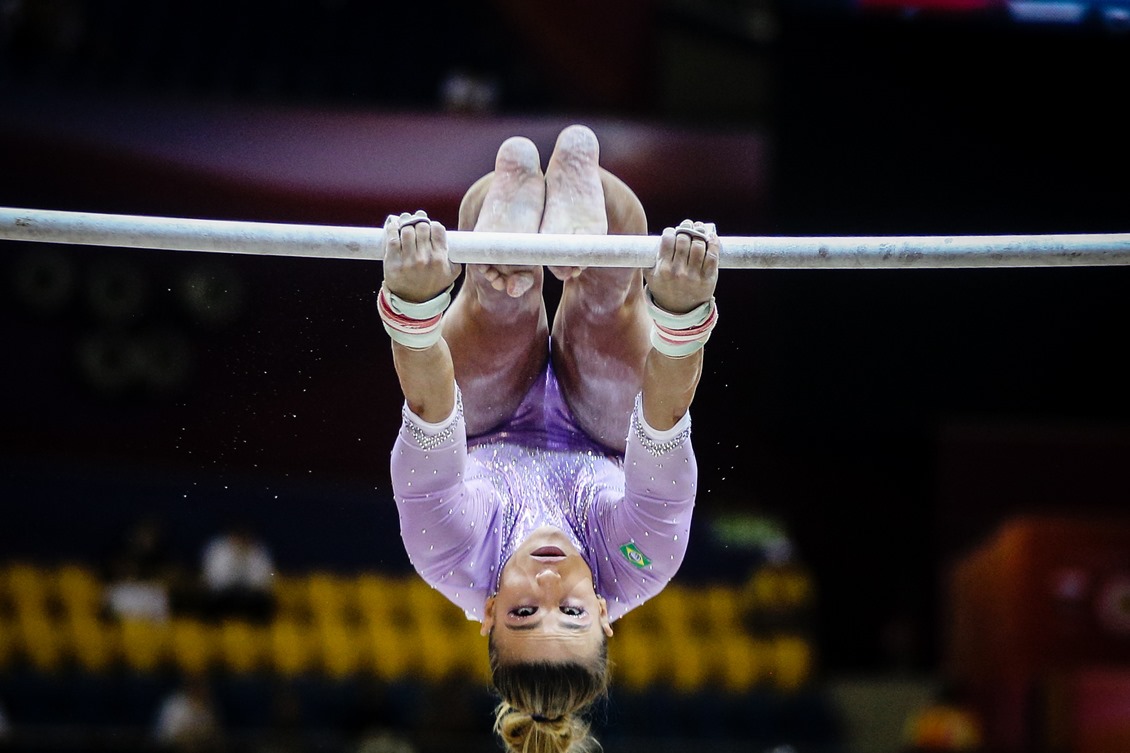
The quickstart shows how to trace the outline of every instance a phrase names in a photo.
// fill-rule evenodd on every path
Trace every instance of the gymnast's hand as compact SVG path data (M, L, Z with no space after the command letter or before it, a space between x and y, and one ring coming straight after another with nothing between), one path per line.
M656 305L665 310L677 314L687 313L713 297L717 282L720 242L713 224L685 220L676 228L666 228L660 240L660 247L654 267L645 272L645 279Z
M386 219L383 266L384 280L390 292L407 301L417 303L429 300L443 293L460 275L461 265L451 263L448 257L445 228L438 222L429 220L421 209L414 214L403 213L398 216L391 215Z

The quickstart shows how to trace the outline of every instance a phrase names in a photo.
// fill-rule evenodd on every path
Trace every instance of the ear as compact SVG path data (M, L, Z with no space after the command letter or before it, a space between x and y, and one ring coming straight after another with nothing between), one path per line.
M609 617L607 607L607 603L604 597L598 595L597 597L600 609L599 618L601 626L607 637L612 637L613 631Z
M489 635L494 625L494 612L496 599L493 595L487 599L484 607L482 624L480 631L480 635L485 637Z

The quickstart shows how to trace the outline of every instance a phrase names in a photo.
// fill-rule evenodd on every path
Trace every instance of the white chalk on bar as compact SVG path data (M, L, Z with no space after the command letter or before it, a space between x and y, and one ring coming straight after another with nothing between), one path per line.
M721 268L832 269L1101 266L1130 265L1130 233L1109 234L958 236L805 237L722 237ZM169 250L342 259L380 260L383 253L383 230L378 227L347 227L134 216L0 207L0 240L8 240ZM449 255L454 262L609 267L651 267L660 243L657 236L522 234L448 231Z

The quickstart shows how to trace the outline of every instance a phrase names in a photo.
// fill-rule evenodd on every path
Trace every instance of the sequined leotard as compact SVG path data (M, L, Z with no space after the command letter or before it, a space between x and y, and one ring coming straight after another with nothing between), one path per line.
M610 620L616 619L661 591L677 571L685 553L696 489L697 469L690 441L689 415L669 432L658 432L645 425L638 398L623 457L601 448L577 430L561 398L551 367L526 397L513 422L490 434L467 442L458 388L455 410L446 422L426 424L404 406L404 420L391 457L391 472L403 539L412 565L424 579L465 611L468 619L481 620L486 599L495 591L504 564L524 539L539 526L550 523L564 531L593 571L596 590L607 599Z

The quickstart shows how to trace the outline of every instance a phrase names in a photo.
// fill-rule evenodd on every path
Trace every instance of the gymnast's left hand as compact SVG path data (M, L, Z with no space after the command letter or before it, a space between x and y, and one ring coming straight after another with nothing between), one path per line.
M713 297L718 278L718 266L721 246L714 224L686 220L676 228L666 228L661 238L656 261L652 269L645 271L645 278L654 301L662 309L677 314L689 312Z
M413 214L390 215L385 222L383 270L385 284L392 293L409 302L424 302L441 294L454 283L461 271L460 265L451 263L448 254L445 227L438 222L428 219L424 211L420 210Z

